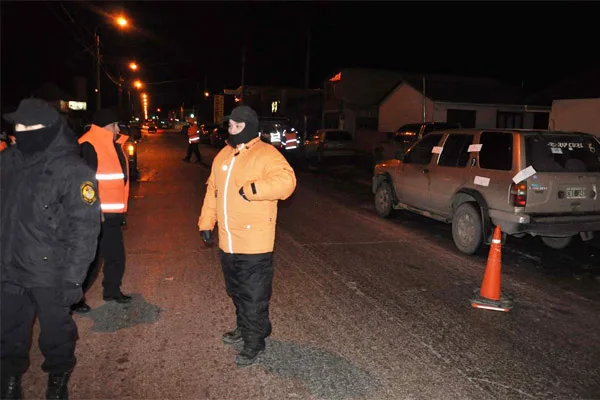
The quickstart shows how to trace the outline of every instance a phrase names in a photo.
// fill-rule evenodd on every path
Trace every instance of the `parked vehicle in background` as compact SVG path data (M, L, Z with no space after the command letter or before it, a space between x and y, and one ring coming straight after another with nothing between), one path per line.
M227 138L229 137L228 128L220 126L214 129L210 136L210 144L214 147L219 149L225 146Z
M377 145L373 150L373 156L376 163L387 159L391 159L395 157L397 153L405 152L411 145L424 136L432 132L439 130L444 130L460 128L460 124L456 123L434 122L428 122L424 123L415 123L407 124L402 126L388 138L388 140Z
M304 151L305 157L309 160L315 161L319 164L327 159L336 158L344 158L353 159L356 154L355 144L352 136L349 132L336 129L322 129L317 131L304 142Z
M447 131L438 131L428 134L395 159L387 160L375 165L372 189L374 194L376 212L382 217L387 217L395 209L407 210L424 216L452 224L452 234L455 245L462 252L469 254L477 252L484 243L490 244L494 226L500 226L504 235L522 237L526 235L539 236L546 245L555 249L561 249L569 245L577 234L585 241L592 239L595 231L600 231L600 141L590 134L551 131L482 129L455 129Z
M200 135L200 142L202 143L209 144L211 143L210 138L211 135L214 130L215 129L220 127L222 125L216 124L202 124L200 127L199 131Z

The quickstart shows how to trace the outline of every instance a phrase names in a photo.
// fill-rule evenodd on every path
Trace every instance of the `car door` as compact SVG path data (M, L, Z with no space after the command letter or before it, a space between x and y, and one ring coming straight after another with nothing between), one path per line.
M429 196L430 177L429 175L431 163L435 152L439 150L438 145L443 136L442 134L432 134L425 137L410 148L404 156L402 161L396 169L394 182L396 192L400 201L414 207L429 210L428 202Z
M432 183L430 187L429 203L433 211L441 215L449 216L451 212L450 206L454 193L468 182L472 180L472 167L469 166L469 146L474 142L474 134L470 133L451 133L446 136L442 146L441 152L434 159L429 173Z

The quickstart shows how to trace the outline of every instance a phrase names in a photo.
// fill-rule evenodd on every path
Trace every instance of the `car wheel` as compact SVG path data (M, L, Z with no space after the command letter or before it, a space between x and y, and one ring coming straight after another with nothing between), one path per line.
M560 250L566 248L572 242L573 236L568 236L570 237L541 237L542 242L547 246L553 249Z
M389 217L393 209L393 194L391 185L387 181L383 181L378 187L376 191L374 200L375 204L375 208L376 212L380 217L385 218Z
M472 203L463 203L458 207L454 213L452 221L452 234L455 245L461 252L471 255L476 253L481 247L483 243L483 231L481 214L478 208Z

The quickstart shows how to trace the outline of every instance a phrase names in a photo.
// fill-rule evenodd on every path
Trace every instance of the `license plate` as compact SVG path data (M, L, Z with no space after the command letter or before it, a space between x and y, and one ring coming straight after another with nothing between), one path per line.
M569 199L583 199L586 197L585 194L585 189L583 188L567 188L566 191L566 198Z

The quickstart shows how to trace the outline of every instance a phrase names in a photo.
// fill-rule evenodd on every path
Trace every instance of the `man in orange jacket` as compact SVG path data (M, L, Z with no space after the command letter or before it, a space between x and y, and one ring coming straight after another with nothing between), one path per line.
M222 336L227 345L244 341L243 349L234 360L238 366L252 365L265 347L265 340L271 333L271 322L269 318L269 304L272 291L273 267L273 254L278 201L287 199L295 190L296 178L292 168L276 148L260 140L257 114L249 106L241 106L234 109L229 117L229 143L215 157L207 184L207 190L198 224L203 241L208 245L212 245L212 231L218 221L220 257L227 293L232 299L236 312L236 328Z
M197 164L201 162L201 155L199 150L200 136L199 128L197 124L195 124L193 120L190 120L187 130L188 141L189 143L186 156L183 161L189 162L191 159L192 153L195 155Z
M95 171L99 186L98 190L104 219L99 240L98 257L103 260L103 300L121 303L131 303L132 297L122 293L121 287L125 269L125 252L122 228L125 222L125 217L128 207L130 175L128 162L122 147L128 137L120 134L117 114L112 109L104 109L97 112L93 117L92 127L79 140L82 156L89 166ZM83 286L84 292L88 290L92 284L99 271L99 264L96 262L91 266ZM83 299L73 307L74 312L85 313L91 310Z

